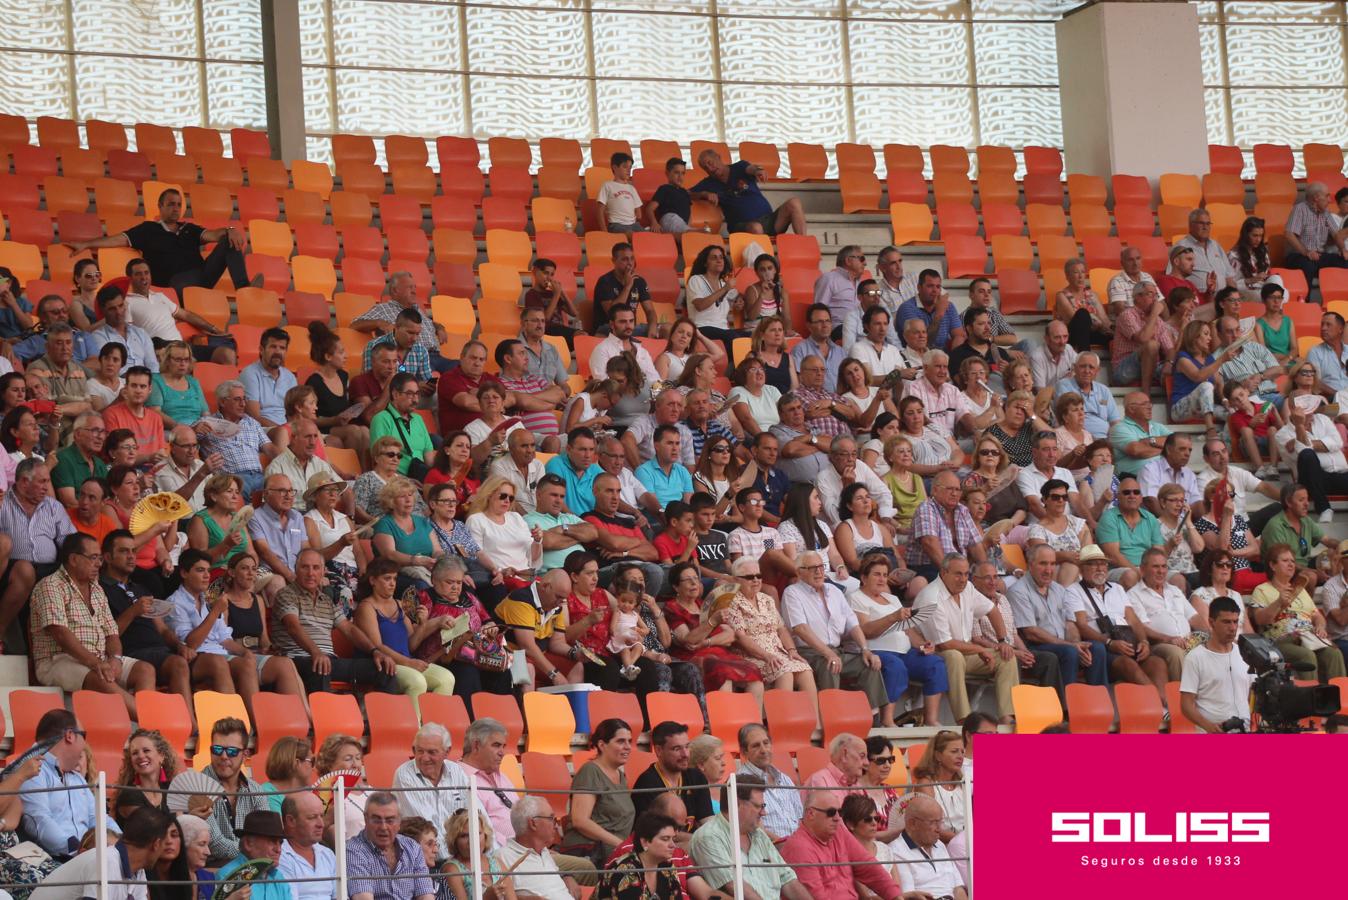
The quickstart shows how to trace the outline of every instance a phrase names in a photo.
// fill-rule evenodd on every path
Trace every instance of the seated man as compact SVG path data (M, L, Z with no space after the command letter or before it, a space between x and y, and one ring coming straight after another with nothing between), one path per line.
M987 364L990 375L990 384L995 391L1003 387L1001 372L1012 361L1009 353L994 342L990 311L986 308L970 307L963 317L966 340L949 353L949 370L958 373L965 359L978 357Z
M728 811L708 819L694 832L690 849L704 880L713 888L728 896L735 894L732 841L739 840L743 857L743 886L746 897L752 896L765 900L806 900L811 896L792 869L785 864L774 843L778 839L765 825L775 795L790 794L799 808L800 802L797 791L765 790L765 781L752 773L738 776L735 798L737 808L739 831L737 835L731 831Z
M804 817L798 830L780 845L782 859L795 867L796 875L809 896L816 898L845 898L858 896L854 881L862 884L882 900L896 900L903 894L882 865L866 852L847 828L842 826L838 812L844 796L837 791L813 790L806 793Z
M1028 572L1007 591L1021 636L1027 647L1033 650L1046 650L1058 657L1060 671L1065 685L1076 683L1080 673L1084 673L1086 684L1103 685L1108 683L1106 651L1103 643L1079 640L1074 627L1068 632L1072 616L1068 608L1067 589L1057 582L1056 551L1046 543L1030 546L1027 556Z
M645 502L647 512L659 520L663 509L673 502L687 502L691 496L693 488L692 476L688 469L680 460L682 439L679 429L676 425L659 425L653 434L654 456L636 468L634 475L646 490L641 499Z
M239 832L248 816L255 811L270 812L270 802L267 795L242 771L247 759L248 732L246 724L238 718L226 717L215 721L209 736L209 764L201 772L219 784L223 792L214 798L207 820L210 836L210 855L207 864L215 867L224 866L239 855Z
M1145 549L1164 544L1159 522L1154 515L1142 507L1142 491L1138 479L1131 475L1122 475L1119 479L1118 502L1103 512L1096 529L1097 543L1112 565L1107 576L1109 581L1118 582L1126 589L1131 588L1140 578L1139 566Z
M864 740L850 733L841 733L834 736L828 743L830 763L803 780L802 787L824 790L836 790L842 793L864 793L864 788L860 787L860 778L867 766L868 756Z
M1240 347L1236 356L1223 364L1219 370L1223 379L1228 385L1234 382L1243 382L1253 397L1280 405L1283 400L1275 382L1284 372L1283 367L1263 343L1257 340L1247 340ZM1223 316L1215 322L1218 334L1218 347L1212 351L1216 353L1229 347L1241 334L1241 321L1231 316Z
M1057 692L1061 704L1066 707L1066 698L1058 657L1044 649L1031 650L1024 642L1019 631L1011 604L1005 593L1005 585L994 562L986 560L972 566L970 581L979 593L991 601L1000 615L1007 634L1011 637L1014 654L1019 664L1022 681L1053 688ZM996 652L1000 647L993 624L986 615L975 620L971 642ZM927 722L932 723L933 719L928 717Z
M1267 547L1277 544L1286 544L1291 548L1298 568L1305 570L1315 579L1320 580L1320 574L1310 560L1310 552L1320 543L1332 550L1340 548L1340 540L1326 535L1324 531L1309 515L1310 503L1308 489L1302 484L1290 483L1282 486L1280 494L1280 510L1267 522L1260 536L1261 545ZM1312 580L1312 587L1318 582ZM1292 522L1298 523L1294 528Z
M239 380L245 389L246 412L265 427L270 428L286 423L284 399L287 392L297 386L296 375L284 366L290 340L289 333L278 327L272 327L264 331L260 340L259 359L240 371Z
M89 378L88 373L75 357L74 330L64 321L52 324L46 331L45 353L35 358L26 358L28 378L39 378L46 386L50 399L56 403L56 413L59 417L63 434L72 426L75 417L94 409L88 388Z
M1266 523L1281 509L1277 503L1267 504L1252 512L1247 512L1246 497L1252 493L1258 493L1274 501L1280 500L1279 485L1274 481L1265 481L1241 467L1230 465L1230 447L1226 441L1216 438L1210 438L1205 441L1202 455L1207 467L1198 477L1200 491L1204 490L1211 481L1221 478L1226 479L1228 487L1234 494L1233 501L1236 515L1244 516L1250 523L1250 530L1261 535Z
M1018 662L1009 634L994 604L969 583L969 562L964 555L952 551L941 559L939 575L920 592L914 603L913 610L920 629L946 662L949 684L948 697L956 722L961 722L971 712L965 679L967 675L990 675L995 679L998 711L1002 724L1010 723L1013 713L1011 694L1013 686L1018 683ZM998 643L996 650L973 643L973 622L985 615L991 623Z
M1106 292L1109 314L1113 320L1127 307L1133 304L1134 290L1138 284L1145 282L1155 283L1153 277L1143 269L1143 255L1141 249L1132 246L1123 248L1120 254L1121 270L1108 281Z
M803 815L803 807L799 791L779 789L797 787L791 776L774 765L773 743L766 727L760 722L751 722L741 727L737 735L740 752L738 771L740 785L745 785L748 778L759 779L762 784L778 789L764 790L764 804L758 808L762 816L757 821L770 840L775 843L795 832Z
M817 552L810 551L797 554L796 565L798 580L786 588L782 596L782 619L792 634L798 651L811 666L818 689L839 688L846 681L851 687L864 692L876 712L889 702L881 673L881 659L871 652L856 615L841 591L827 581L827 560Z
M381 346L394 346L399 372L411 373L423 386L422 393L428 395L434 392L434 386L430 383L435 376L429 349L421 340L422 333L428 330L427 317L416 308L404 308L397 313L392 330L370 340L365 346L363 354L364 369L370 370L374 351Z
M417 459L429 466L434 460L435 450L424 419L415 411L421 391L418 387L416 377L409 372L399 371L389 382L389 403L370 423L371 444L383 436L391 436L398 439L404 451L399 464L399 473L405 475L409 473L413 459Z
M1069 336L1066 324L1059 319L1053 319L1045 326L1044 339L1029 354L1035 392L1046 388L1057 389L1062 382L1070 383L1070 377L1079 353L1068 343ZM1064 386L1063 390L1076 390L1076 388Z
M948 351L966 339L961 318L943 287L941 274L933 269L924 269L919 274L918 294L899 306L896 325L902 332L910 319L920 319L927 327L930 348Z
M42 459L31 457L20 462L15 471L14 482L0 501L0 551L9 545L7 565L0 573L5 588L0 597L0 635L4 634L29 598L36 580L55 572L62 540L76 531L66 509L51 496L51 480L49 471Z
M118 429L129 429L135 436L138 447L137 465L150 465L156 463L167 448L165 437L165 423L159 411L147 406L152 384L152 371L145 366L132 366L124 371L124 387L118 401L107 406L103 411L104 424L109 433Z
M1192 247L1177 243L1171 247L1167 272L1157 277L1156 287L1161 298L1168 302L1176 291L1187 291L1192 292L1197 304L1206 306L1213 300L1217 285L1214 277L1210 282L1206 276L1197 276L1197 257Z
M259 688L258 660L253 651L234 639L232 629L226 622L229 605L228 596L222 592L213 600L206 600L206 591L211 581L211 559L207 551L186 549L177 562L182 585L169 599L174 605L167 622L181 645L192 651L191 670L194 683L198 686L223 693L238 693L248 707Z
M678 795L684 802L694 826L713 816L713 805L707 778L697 767L690 767L688 726L680 722L666 721L655 724L650 733L650 744L656 760L632 782L632 801L637 815L643 814L656 794L641 789L665 787Z
M814 483L829 464L828 452L833 438L828 434L820 434L810 428L805 418L805 405L795 392L786 392L778 401L779 422L771 427L770 433L779 443L780 469L792 483Z
M610 435L599 439L597 452L599 474L608 474L618 479L620 487L619 513L633 518L644 534L651 533L653 526L645 511L647 489L636 477L633 470L627 466L626 448L619 439ZM592 489L585 503L593 507L594 499Z
M852 278L839 276L839 281L844 281L847 286L855 283L856 303L848 305L842 327L841 346L851 349L858 341L866 340L867 331L863 316L871 309L878 306L889 313L888 326L883 337L883 343L897 350L902 346L895 325L895 312L897 305L892 310L883 300L883 287L873 279L865 278L854 282ZM815 285L818 292L820 284L818 280ZM860 268L864 272L864 264Z
M1169 371L1178 350L1179 332L1162 317L1166 309L1156 285L1149 282L1140 282L1133 289L1133 305L1124 309L1118 316L1111 345L1112 374L1111 383L1117 385L1128 385L1140 382L1142 393L1148 393L1153 383Z
M45 712L37 723L34 738L37 744L53 742L36 767L30 764L21 771L31 776L23 782L20 794L23 809L21 822L16 824L19 831L56 859L66 859L78 853L83 836L97 822L95 797L84 776L76 770L83 765L86 748L86 734L73 714L62 707ZM109 820L108 825L115 831L116 825Z
M1061 378L1050 384L1056 398L1070 392L1078 393L1083 399L1085 418L1085 429L1093 438L1102 439L1108 437L1111 425L1120 419L1112 393L1107 386L1096 380L1100 365L1099 355L1092 351L1076 355L1074 350L1075 360L1071 368L1071 377Z
M924 794L914 794L905 810L903 832L890 845L899 875L898 882L904 897L946 897L952 900L967 900L968 895L957 866L951 859L948 850L940 839L940 831L946 816L943 807L931 796Z
M365 828L361 833L347 840L346 856L349 897L354 900L434 900L436 888L430 877L424 852L414 838L400 834L401 816L397 799L391 792L375 791L368 794L364 809Z
M1181 709L1183 715L1205 733L1221 733L1227 723L1237 719L1242 730L1248 730L1251 722L1249 699L1253 675L1236 647L1236 640L1240 630L1241 612L1237 601L1229 597L1218 597L1210 603L1208 611L1210 634L1207 640L1193 649L1184 657L1180 685Z
M526 429L534 434L542 442L542 452L555 453L560 448L557 411L563 407L567 395L564 389L529 371L530 356L523 342L512 339L499 342L495 352L495 358L500 369L499 379L503 387L512 393L514 400L510 412L520 418Z
M340 477L327 461L316 454L322 438L317 424L313 419L299 418L291 427L291 439L287 448L271 461L266 470L266 476L279 475L285 477L291 485L308 485L311 478L320 474L332 481L341 481ZM305 492L297 495L294 507L301 512L307 511L308 505Z
M507 869L518 869L519 873L513 876L512 880L516 893L546 900L574 900L581 895L579 886L571 876L562 874L549 849L560 840L562 832L552 806L545 797L526 795L516 801L510 811L510 820L515 834L500 851L501 864Z
M566 486L566 503L569 511L581 517L595 507L593 485L595 478L604 471L596 461L596 439L593 431L582 427L569 431L566 450L550 459L545 466L545 471L561 478ZM614 449L617 455L617 463L620 468L624 459L621 444Z
M685 395L684 418L680 424L680 433L690 441L694 466L700 457L708 440L720 440L734 443L734 436L731 430L715 416L710 395L706 390L694 389Z
M958 477L951 471L944 471L932 478L931 497L919 504L912 521L912 534L907 547L905 561L916 574L930 581L934 580L944 558L950 554L965 556L976 563L988 558L978 528L967 507L960 502L962 496Z
M1317 397L1295 397L1286 405L1288 423L1278 429L1272 439L1279 443L1280 454L1285 451L1286 457L1294 461L1294 472L1297 483L1305 487L1319 516L1320 524L1327 524L1333 521L1333 511L1329 504L1329 495L1342 493L1348 489L1348 459L1345 455L1343 439L1340 432L1329 417L1314 411L1319 405Z
M1161 455L1149 461L1141 468L1140 479L1145 507L1154 514L1160 515L1158 493L1165 484L1178 484L1185 490L1185 504L1190 506L1203 500L1195 474L1190 467L1190 458L1192 451L1192 440L1187 434L1175 433L1166 436L1163 442Z
M49 294L40 299L35 310L40 330L16 342L13 346L14 355L26 363L31 363L47 355L50 336L54 327L61 326L68 328L72 343L71 358L77 363L82 363L92 358L96 360L97 354L89 334L70 325L68 304L64 298L56 294Z
M335 900L336 878L336 860L334 852L322 843L324 828L324 804L313 791L286 795L281 806L282 825L286 835L277 864L281 874L288 879L326 879L294 883L296 900Z
M367 426L377 414L387 407L391 398L391 381L397 370L397 357L396 348L390 345L382 345L374 349L369 370L349 379L348 394L352 404L365 403L364 407L354 421Z
M799 383L793 393L805 407L805 423L812 432L824 436L837 437L851 434L849 425L834 412L859 418L861 413L854 404L831 389L831 385L825 382L826 363L818 356L808 356L800 362Z
M422 317L421 327L416 340L429 354L432 367L437 371L443 371L448 361L440 358L440 346L449 337L443 326L432 321L429 311L419 306L414 277L409 271L401 270L390 273L386 285L386 298L352 320L351 326L354 330L364 333L382 334L394 330L400 313L408 309L416 310ZM370 366L368 359L364 365L368 370Z
M502 477L515 486L517 503L521 512L527 514L534 510L534 493L545 473L544 462L537 458L537 440L533 433L525 429L514 429L506 436L507 452L490 464L488 477ZM561 481L564 488L566 482Z
M105 344L113 342L121 344L127 351L123 372L134 366L142 366L154 373L159 372L159 362L151 336L142 328L130 322L126 295L116 286L107 286L97 293L97 301L103 324L89 333L88 350L91 358L96 357Z
M834 529L839 525L838 508L840 499L845 486L858 482L864 484L877 505L879 518L883 521L893 520L895 512L892 493L869 466L858 458L857 441L849 435L835 437L831 442L828 453L829 465L822 470L816 482L822 505L822 516Z
M1348 262L1343 256L1328 212L1330 197L1328 188L1321 182L1310 182L1305 188L1303 199L1294 206L1287 222L1285 234L1287 249L1284 264L1289 268L1301 269L1308 287L1313 287L1320 270L1326 267L1347 268Z
M750 486L758 490L762 495L764 501L763 510L763 520L766 524L775 525L779 523L785 496L791 485L790 479L778 465L780 453L780 441L774 434L767 433L758 435L750 445L753 463L757 467L758 475Z
M101 856L92 850L82 853L51 871L43 883L28 895L35 900L63 900L71 896L91 897L99 895L100 880L107 884L107 891L101 895L112 900L129 900L146 896L147 871L152 871L169 845L168 833L175 820L169 813L147 807L135 808L125 816L125 829L115 843L109 840L106 852Z
M624 433L621 439L627 466L634 470L655 456L654 437L656 430L662 426L678 426L683 418L685 403L683 395L677 390L666 390L657 397L653 405L653 412L636 420ZM688 467L695 467L691 437L686 446L681 444L678 460Z
M762 167L744 160L728 166L715 150L707 149L698 154L697 164L708 176L691 188L691 192L695 199L711 199L700 195L711 195L724 214L729 231L771 235L782 234L789 228L798 235L807 234L805 214L800 199L793 197L774 210L760 190L758 183L763 174Z
M66 507L76 506L77 488L90 478L105 478L109 468L102 453L107 431L101 416L93 411L79 415L74 421L70 442L55 453L51 470L51 481L57 499Z
M399 810L405 816L420 816L433 824L442 847L448 845L444 829L446 823L455 810L468 807L468 777L459 764L448 759L452 741L449 731L441 724L427 721L414 735L411 751L413 758L401 764L394 772L392 786L399 790L397 794Z
M1162 439L1171 434L1170 428L1151 420L1152 406L1150 396L1144 392L1140 391L1127 394L1124 400L1124 416L1110 427L1109 441L1114 452L1116 472L1119 476L1128 475L1137 476L1148 461L1162 455Z
M632 313L632 327L625 336L619 336L620 341L627 344L632 334L646 335L656 329L657 315L645 279L637 273L634 252L631 243L621 242L614 245L611 251L612 269L600 276L590 294L594 308L594 335L613 334L619 330L613 322L619 310L625 308ZM617 352L610 352L613 345L604 340L599 346L610 345L604 354L599 354L597 346L591 357L591 373L604 373L607 360ZM636 325L636 311L639 306L647 322L638 329ZM602 363L595 367L596 358ZM640 362L642 351L637 355ZM647 370L643 363L643 373Z
M130 282L126 295L129 323L146 330L157 350L169 343L184 340L178 322L185 323L203 334L208 342L191 344L192 355L198 361L206 361L233 366L238 362L234 339L228 336L227 330L217 326L198 314L185 309L179 300L154 289L150 265L145 259L137 258L127 262L124 272Z
M1080 551L1081 580L1067 588L1067 605L1078 632L1085 640L1098 643L1106 649L1109 674L1113 683L1153 684L1164 703L1166 683L1169 679L1167 659L1154 653L1142 619L1130 595L1120 584L1108 582L1109 560L1097 545L1088 545Z
M84 533L73 533L63 539L57 561L60 566L55 573L39 581L31 599L33 635L32 657L38 682L68 691L89 690L114 696L123 703L132 719L136 716L135 690L153 690L155 677L152 665L123 655L122 641L106 595L97 582L101 556L98 542Z
M790 352L792 363L798 372L806 357L817 357L825 361L825 383L836 385L839 368L846 357L846 351L831 339L832 326L832 317L829 306L823 303L814 303L806 311L806 333Z
M1045 498L1040 495L1051 482L1062 482L1054 488L1066 492L1068 505L1063 512L1074 512L1083 516L1090 511L1082 508L1081 497L1071 472L1057 465L1059 457L1057 435L1052 432L1040 432L1032 438L1031 465L1021 468L1015 480L1027 507L1029 524L1034 524L1046 515Z
M619 510L621 487L617 478L606 473L594 478L594 507L581 518L596 528L595 541L586 548L601 559L600 583L607 586L619 564L632 562L638 565L645 574L648 591L657 596L664 582L664 570L658 565L659 555L651 542L647 540L634 518L623 514Z
M1181 590L1168 581L1168 554L1165 549L1153 546L1144 552L1140 566L1141 580L1128 591L1128 599L1135 610L1153 654L1166 662L1169 680L1176 681L1181 677L1184 659L1191 633L1206 627L1205 617L1184 594Z
M328 592L322 589L325 569L324 559L316 549L300 550L296 560L294 580L281 589L272 605L272 626L270 630L272 652L292 658L308 692L327 690L332 680L368 685L379 691L394 691L396 666L391 658L376 650L364 632L339 613ZM339 658L333 652L332 629L338 629L364 656L355 659Z
M565 621L564 603L571 591L571 578L564 569L554 568L545 573L530 585L513 591L494 608L493 614L503 624L509 648L524 651L530 675L530 683L537 685L557 685L566 682L566 676L558 667L557 656L564 662L569 658L570 648L558 626L558 620ZM472 746L465 746L465 755L472 750Z
M470 422L480 418L481 408L477 395L479 388L486 383L500 383L496 376L485 372L487 348L481 341L473 340L465 343L460 356L460 364L446 372L437 385L439 433L446 435L453 431L462 429ZM506 401L507 407L513 400L513 396L507 392Z
M867 371L871 385L881 385L889 374L903 367L903 360L896 342L890 343L892 333L890 312L879 302L878 295L873 304L862 315L862 332L849 346L848 356L859 360ZM860 286L868 284L879 294L872 280Z
M961 410L960 391L950 380L951 368L948 355L939 349L933 349L923 355L923 372L915 379L904 383L901 397L915 396L921 399L931 425L947 436L952 436Z
M728 535L727 542L729 558L732 563L741 557L758 560L765 572L770 570L785 578L795 571L795 565L785 553L778 529L765 523L763 493L757 488L752 486L740 490L735 497L735 504L742 523Z
M205 452L210 455L218 454L223 462L223 470L236 475L243 481L245 499L249 498L263 487L264 476L259 454L269 459L277 455L277 450L258 421L246 412L247 401L244 386L238 380L226 380L216 387L219 417L237 428L233 434L218 434L205 416L194 428Z
M286 836L280 813L266 809L249 812L237 832L239 840L239 854L216 872L217 882L229 882L234 874L247 863L256 860L268 860L273 864L263 872L248 881L249 900L292 900L292 885L284 881L284 876L278 865Z
M263 493L265 500L248 523L248 533L260 565L287 582L293 582L296 576L295 569L297 558L308 539L302 515L294 509L297 492L287 476L279 473L267 476Z

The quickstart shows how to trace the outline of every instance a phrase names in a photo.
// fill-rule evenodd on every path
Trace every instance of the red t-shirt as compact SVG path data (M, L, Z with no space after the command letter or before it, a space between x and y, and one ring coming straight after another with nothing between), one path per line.
M679 537L675 535L671 531L667 530L662 532L654 538L653 543L660 559L676 559L686 551L689 543L688 536Z
M462 429L469 423L481 417L478 412L460 408L452 402L454 396L466 392L474 395L483 383L500 383L495 376L484 372L479 379L468 379L461 366L452 369L441 375L437 386L439 422L442 435L447 435L453 431Z
M609 655L607 648L610 635L609 629L611 604L611 597L605 590L597 588L591 596L588 604L573 593L567 598L567 623L577 623L593 610L603 610L604 616L600 621L592 626L577 641L601 656Z
M144 454L154 453L167 448L164 421L157 410L148 407L142 408L143 415L139 418L132 414L126 404L120 401L107 407L103 412L104 423L109 432L121 428L129 429L135 436L138 443L138 453Z
M1256 438L1267 438L1269 431L1269 423L1267 418L1259 425L1252 425L1253 416L1241 410L1235 410L1230 415L1228 421L1230 432L1233 439L1237 439L1242 430L1247 427L1251 427ZM1265 402L1256 407L1257 410L1271 407L1270 403Z

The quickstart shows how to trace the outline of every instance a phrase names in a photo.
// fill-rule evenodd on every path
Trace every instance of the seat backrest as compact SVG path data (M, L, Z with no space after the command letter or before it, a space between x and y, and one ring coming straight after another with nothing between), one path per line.
M635 695L630 693L606 691L592 691L588 696L590 725L592 729L606 719L617 718L626 722L635 737L643 731L643 719L639 703Z
M1063 712L1054 688L1023 684L1013 686L1012 698L1016 719L1016 733L1037 734L1045 727L1063 721Z
M523 700L525 720L527 724L527 744L529 750L563 757L570 753L571 738L577 728L570 702L562 695L533 691L524 694Z
M845 732L853 734L864 739L869 732L872 719L869 700L863 692L839 689L826 689L819 692L821 717L823 730L823 743L826 747L837 735Z
M672 721L686 724L689 729L688 734L690 741L703 733L703 725L700 708L692 695L666 692L652 692L647 695L647 705L648 723L652 729L663 721Z
M476 718L491 717L502 723L507 728L507 753L516 752L523 734L524 724L519 705L513 695L500 695L483 692L478 692L473 695L473 711Z

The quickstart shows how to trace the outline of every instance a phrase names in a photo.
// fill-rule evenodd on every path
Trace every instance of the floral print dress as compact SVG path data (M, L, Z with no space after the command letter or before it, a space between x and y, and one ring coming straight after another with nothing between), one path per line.
M790 656L781 642L779 630L783 623L772 599L766 594L758 593L755 598L749 598L740 592L723 614L723 623L736 631L743 631L746 637L754 641L769 656L767 660L749 658L757 667L764 682L772 682L784 675L810 670L808 664L802 660Z

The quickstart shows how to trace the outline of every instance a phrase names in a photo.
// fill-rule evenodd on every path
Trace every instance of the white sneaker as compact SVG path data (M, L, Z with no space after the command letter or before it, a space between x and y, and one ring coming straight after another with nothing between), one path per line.
M1332 508L1328 508L1319 514L1319 523L1324 524L1328 524L1332 522L1334 513Z

